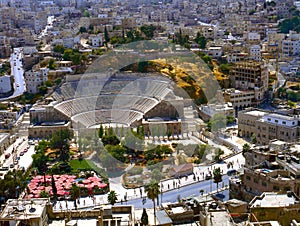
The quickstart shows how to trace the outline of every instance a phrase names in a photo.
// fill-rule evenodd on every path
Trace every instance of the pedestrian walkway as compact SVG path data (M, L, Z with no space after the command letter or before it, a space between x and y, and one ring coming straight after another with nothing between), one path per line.
M239 154L232 156L224 161L223 163L216 163L211 165L203 166L204 165L195 166L193 174L178 179L174 178L164 180L160 182L161 191L164 192L179 188L194 183L205 180L206 174L211 174L215 168L220 167L222 173L226 174L228 170L233 169L239 169L245 163L243 157L240 152ZM127 189L123 187L121 181L121 177L115 178L110 178L110 190L114 190L117 194L118 202L122 202L147 196L144 190L144 187L132 189ZM96 195L92 197L82 197L78 199L77 204L77 209L90 208L106 204L108 204L107 198L107 194L102 195ZM58 201L54 206L54 210L59 211L70 209L75 209L74 201ZM232 163L232 167L227 169L228 163Z

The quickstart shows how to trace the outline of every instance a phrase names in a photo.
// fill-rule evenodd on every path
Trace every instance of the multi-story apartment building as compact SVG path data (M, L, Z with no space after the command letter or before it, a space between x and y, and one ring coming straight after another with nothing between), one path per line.
M245 111L239 112L238 119L238 123L239 135L249 137L255 134L256 138L257 144L268 144L270 140L276 139L288 142L294 142L299 140L300 134L300 119L299 115L285 115L277 113L273 113L252 109L246 109Z
M251 200L255 195L260 195L264 192L273 191L284 193L284 192L293 191L298 197L300 194L300 161L298 152L291 154L289 150L280 150L281 152L269 148L269 146L257 146L249 151L244 153L245 163L244 172L239 179L233 177L230 181L230 196L232 197L241 198L245 200Z
M249 57L251 60L260 61L261 61L261 50L260 45L251 45L249 48Z
M294 56L300 53L300 34L297 33L293 31L290 31L287 38L286 39L282 41L282 54L285 56Z
M230 78L232 82L234 88L244 91L254 91L254 98L252 101L251 105L259 104L260 103L264 100L266 92L268 89L268 73L266 65L265 66L262 62L252 61L245 61L243 62L238 62L234 64L231 68L230 73Z
M226 102L230 102L235 109L242 109L251 106L255 100L254 90L244 91L242 91L234 89L226 89L223 94L224 95L224 99Z
M49 69L47 68L42 68L37 71L33 71L33 70L25 72L25 80L27 88L27 91L30 93L37 93L38 91L38 87L48 80L48 73Z

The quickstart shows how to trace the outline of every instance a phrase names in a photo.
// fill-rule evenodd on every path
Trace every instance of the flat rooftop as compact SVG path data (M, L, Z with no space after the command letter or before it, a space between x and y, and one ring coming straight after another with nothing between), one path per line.
M97 226L97 219L77 219L75 220L72 221L77 223L77 226ZM65 226L67 222L64 220L55 220L50 223L49 222L49 226Z
M252 110L247 112L244 114L255 116L261 116L261 117L267 114L266 112L256 110Z
M217 226L221 226L225 225L228 226L233 225L233 224L229 215L226 211L212 211L214 212L209 212L210 214L210 216L208 216L208 222L212 222L211 223L210 225Z
M265 192L260 196L256 197L249 203L252 204L251 207L257 207L255 206L264 207L281 207L288 206L292 205L297 204L296 199L293 195L289 196L286 194L278 194L274 192Z
M40 218L43 212L46 207L46 204L50 201L46 198L42 198L44 199L25 199L21 200L13 199L9 199L6 203L6 205L3 211L0 216L0 221L7 220L24 220L29 219Z
M285 120L293 120L297 119L292 116L285 115L274 113L266 115L268 117L280 119Z

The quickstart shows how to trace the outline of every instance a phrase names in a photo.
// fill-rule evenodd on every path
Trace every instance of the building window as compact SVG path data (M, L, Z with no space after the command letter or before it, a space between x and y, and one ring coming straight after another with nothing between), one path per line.
M278 120L275 120L275 123L278 123Z
M283 120L282 124L286 124L285 120L284 122Z
M258 184L258 181L260 181L256 178L254 178L254 182Z
M269 118L266 120L271 121L271 119Z
M266 187L267 185L267 184L264 180L262 183L262 186Z
M246 176L246 179L250 181L251 179L251 177L250 176Z
M279 187L276 185L274 185L273 188L273 190L278 191L279 191Z

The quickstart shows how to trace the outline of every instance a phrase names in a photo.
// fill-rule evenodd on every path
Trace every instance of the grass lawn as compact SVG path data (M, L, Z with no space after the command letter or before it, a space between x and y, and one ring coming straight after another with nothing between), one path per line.
M87 160L83 159L80 161L77 159L73 160L69 160L71 161L69 162L72 169L72 171L85 170L89 170L93 169L91 165L89 165L89 162Z
M81 170L85 171L88 170L92 170L96 172L97 174L101 176L105 183L107 183L107 176L104 171L104 170L95 165L92 161L84 159L83 158L80 162L78 159L73 160L69 160L71 161L69 162L73 173L76 173Z

